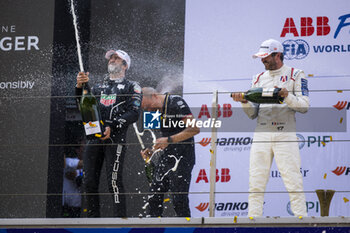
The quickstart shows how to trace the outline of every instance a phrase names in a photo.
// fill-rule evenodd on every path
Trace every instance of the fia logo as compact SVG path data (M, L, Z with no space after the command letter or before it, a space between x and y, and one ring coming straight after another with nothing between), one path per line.
M282 43L282 44L284 48L284 55L286 60L298 59L303 59L309 54L310 50L310 48L308 44L305 40L299 39L295 40L287 40Z
M161 114L158 109L156 112L144 112L144 129L160 129L160 118Z

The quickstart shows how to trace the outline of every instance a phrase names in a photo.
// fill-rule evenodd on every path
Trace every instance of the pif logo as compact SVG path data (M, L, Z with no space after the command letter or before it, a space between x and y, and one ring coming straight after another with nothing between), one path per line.
M304 40L300 39L296 39L298 40L287 40L282 43L282 44L284 48L284 56L286 60L298 59L303 59L309 54L310 50L309 44Z
M332 136L307 136L307 140L303 135L300 134L297 134L298 141L299 145L299 149L302 149L305 145L306 143L307 147L311 147L314 144L318 146L319 147L325 147L326 145L326 143L333 141L333 140Z
M144 129L160 129L160 118L161 114L158 110L155 112L144 112Z
M345 171L345 175L348 175L350 172L350 167L342 166L338 166L335 170L331 171L336 175L339 176L343 174Z
M347 111L350 107L350 103L349 103L346 101L338 101L338 103L332 106L335 108L339 110L339 111L345 108L346 106Z
M312 212L319 213L320 210L319 206L319 202L318 201L314 202L308 201L306 203L306 208L308 213ZM291 206L290 202L288 202L287 206L286 210L287 209L288 214L292 216L294 215L292 209L291 211Z

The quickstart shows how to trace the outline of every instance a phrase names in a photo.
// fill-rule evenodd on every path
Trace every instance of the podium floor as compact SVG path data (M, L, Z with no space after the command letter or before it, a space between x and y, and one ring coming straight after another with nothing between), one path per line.
M32 233L47 233L52 232L56 233L65 232L79 233L86 232L90 233L129 232L162 232L166 233L175 232L184 232L188 233L192 232L205 233L230 232L243 233L250 232L273 233L290 232L307 233L305 232L316 233L350 233L350 217L306 217L301 219L294 217L261 217L252 219L248 218L88 218L66 219L61 218L49 219L0 219L0 233L15 233L19 232Z

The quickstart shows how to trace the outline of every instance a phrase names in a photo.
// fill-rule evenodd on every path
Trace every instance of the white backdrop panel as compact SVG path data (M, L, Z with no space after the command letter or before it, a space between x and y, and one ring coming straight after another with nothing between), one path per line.
M350 216L350 205L344 198L350 199L348 192L350 185L350 162L349 155L350 147L348 130L350 121L346 119L347 106L350 101L350 93L345 90L341 93L334 90L350 89L350 67L347 63L350 59L350 9L348 0L305 1L297 0L292 2L273 0L264 1L198 0L191 0L186 3L184 85L184 93L221 91L219 92L242 91L249 89L252 76L263 71L264 67L259 59L252 59L252 55L257 51L262 41L271 38L281 41L287 50L285 64L304 70L309 79L310 99L310 107L336 110L334 106L338 106L345 116L342 122L338 118L322 120L322 124L345 124L346 132L334 132L330 129L326 132L298 130L302 163L301 169L304 179L304 188L306 192L308 212L310 216L319 216L320 208L314 189L334 189L338 191L333 198L330 215L335 216ZM217 146L217 166L219 179L216 186L216 217L246 216L248 210L247 206L248 176L250 144L245 142L252 139L253 133L232 131L218 133L219 142ZM264 216L292 216L288 206L289 199L287 193L267 193L272 192L286 191L275 164L273 163L265 197ZM199 143L196 147L196 163L192 175L191 192L209 192L209 184L205 179L205 174L209 180L210 145ZM208 208L209 196L202 194L190 194L191 214L196 217L208 216ZM240 104L232 102L228 94L219 94L219 102L222 111L223 104L230 104L233 115L225 118L222 114L221 119L231 121L234 126L247 121L237 114ZM184 94L185 99L192 108L201 108L204 104L210 107L212 96L208 94ZM312 19L309 29L315 32L302 35L302 21ZM210 132L202 132L195 137L196 143L211 138ZM303 116L299 114L297 117L309 117L310 121L317 121L319 116ZM296 30L298 34L292 33L282 34L283 30ZM293 21L295 26L284 28L286 22ZM235 138L236 143L230 144L222 141ZM323 29L321 35L317 34L317 29ZM290 52L293 45L297 52ZM255 126L255 120L247 123ZM340 32L335 36L338 27ZM339 107L342 102L344 108Z

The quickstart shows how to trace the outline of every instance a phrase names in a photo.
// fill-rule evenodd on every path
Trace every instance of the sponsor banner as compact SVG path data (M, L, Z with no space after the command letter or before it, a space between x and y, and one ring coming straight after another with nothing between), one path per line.
M330 141L334 136L331 134L319 134L297 133L302 163L300 170L304 184L304 190L308 192L313 192L317 189L334 189L340 191L346 190L344 186L348 181L350 174L350 165L346 152L349 148L345 143ZM246 197L248 196L249 172L249 156L252 138L252 135L240 134L232 134L237 137L227 134L218 134L217 152L216 187L216 192L232 192L234 197L234 192L246 192ZM202 133L196 136L196 153L196 164L193 170L192 175L191 191L209 191L210 169L210 144L208 144L210 137L210 133ZM266 188L267 192L285 192L283 181L280 173L274 160L269 173L269 181ZM333 154L337 150L342 151L340 154ZM230 143L230 141L234 141L234 137L238 143ZM288 194L279 194L284 195L288 198ZM342 199L342 204L346 204Z
M290 202L288 194L267 193L266 192L264 202L265 200L264 207L264 215L269 216L278 216L289 217L294 216L293 212L291 208ZM306 194L306 203L305 203L308 216L312 216L319 217L321 212L320 208L320 203L317 197L316 193L312 194ZM280 209L280 213L276 215L276 209ZM277 199L280 201L276 202L276 200Z
M300 0L291 3L272 0L265 2L256 1L250 2L234 2L226 0L220 5L208 0L186 1L184 93L219 91L219 120L222 120L225 131L219 131L216 143L217 157L216 192L229 192L230 199L238 195L243 200L248 199L249 169L249 155L257 120L251 120L244 114L240 103L236 103L229 97L229 93L246 91L250 88L253 75L265 71L260 59L252 59L252 55L257 52L262 41L272 38L279 40L283 46L286 65L304 70L307 79L310 101L309 113L303 114L297 113L297 135L302 163L300 169L303 178L308 210L311 216L319 216L319 204L315 193L315 189L334 189L339 192L347 189L350 163L348 152L350 150L349 121L346 117L350 108L350 93L346 91L350 76L350 69L346 62L350 57L349 43L350 13L347 0L320 3L314 0L306 3ZM211 137L210 131L202 131L196 137L196 159L191 186L191 191L209 190L209 181ZM289 198L276 164L273 161L266 190L277 193L266 194L264 214L271 216L290 216L287 207ZM184 97L198 119L208 119L211 115L212 94L184 95ZM331 207L331 216L348 216L350 212L348 198L344 192L342 197L334 197ZM207 216L207 211L200 212L196 207L203 208L208 201L196 196L191 197L191 211L196 216ZM220 203L229 202L221 195L217 194L215 202ZM230 27L217 26L223 22L232 22ZM274 6L274 14L265 14L270 11L271 4ZM271 122L272 126L280 127L279 122ZM304 5L301 9L293 10L297 5ZM314 9L315 5L320 6L316 13ZM280 82L289 78L282 76ZM208 59L208 48L210 48L210 59ZM291 14L286 15L286 8ZM282 202L275 202L277 197Z
M269 216L277 216L275 209L280 209L280 216L288 217L293 216L293 212L292 212L289 198L287 193L282 195L273 193L265 193L264 215ZM341 216L347 211L348 205L344 205L344 197L347 195L344 193L338 193L336 192L333 197L331 201L329 212L329 216ZM312 216L319 217L321 213L321 209L320 202L315 192L313 193L306 193L306 207L308 216ZM279 202L276 202L276 198L278 198Z
M217 194L215 200L215 217L235 217L233 216L242 217L247 217L248 213L248 203L246 195L238 194L233 195L229 194ZM193 217L209 217L209 195L196 195L191 195L192 199L190 205L191 209L191 213Z
M0 82L0 89L32 89L35 83L36 82L28 81L15 81L13 82Z
M46 195L34 195L18 198L25 193L38 193L43 194L47 193L47 183L50 117L50 103L52 70L52 51L54 24L54 11L55 1L51 0L45 1L21 1L1 0L0 5L1 12L0 17L0 68L1 72L0 85L0 103L1 107L0 116L0 144L4 146L0 147L1 163L5 166L1 166L2 179L0 183L0 210L0 218L22 218L26 217L41 218L46 216Z
M250 3L224 1L221 7L215 5L208 0L202 1L195 1L187 2L185 49L185 74L196 80L221 80L249 78L254 74L261 72L262 67L259 63L259 59L252 59L251 56L256 53L262 41L271 38L277 39L284 45L287 64L305 70L306 74L310 74L322 76L332 76L349 75L349 69L344 62L350 57L349 46L349 25L350 13L347 9L347 0L338 0L334 2L323 2L316 13L313 9L317 1L310 1L306 4L300 0L295 1L293 7L287 2L280 2L276 0L270 0L267 4L256 0ZM211 54L211 59L205 59L206 50L202 50L205 45L215 52ZM233 27L217 27L219 22L235 22ZM288 16L284 13L286 9L290 9L302 5L302 9L294 10ZM271 4L278 13L271 15L266 14L271 8ZM221 61L215 66L209 64L213 61ZM202 40L197 40L199 35ZM232 14L233 10L237 14ZM186 62L191 61L191 65ZM196 57L196 61L192 61Z

